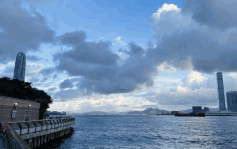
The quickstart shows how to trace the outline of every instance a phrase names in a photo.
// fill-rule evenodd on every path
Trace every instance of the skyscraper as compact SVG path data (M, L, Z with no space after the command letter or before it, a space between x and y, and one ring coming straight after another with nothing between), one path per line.
M219 111L226 111L225 102L224 86L223 82L222 73L223 72L217 72L217 79L218 89L219 103Z
M237 112L237 91L230 91L226 93L227 99L227 103L228 111L231 112Z
M23 52L19 52L16 57L14 72L14 74L13 79L17 79L21 81L24 81L25 79L25 72L26 58L25 54Z

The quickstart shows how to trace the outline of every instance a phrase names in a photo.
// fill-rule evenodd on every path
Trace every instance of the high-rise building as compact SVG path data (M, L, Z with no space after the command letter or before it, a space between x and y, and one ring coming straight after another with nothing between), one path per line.
M202 112L202 107L200 106L192 106L192 113L197 114Z
M13 79L17 79L21 81L24 81L25 79L25 72L26 58L25 54L23 52L19 52L16 57L14 72L14 74Z
M237 91L230 91L226 93L227 99L227 103L228 111L231 112L237 112Z
M219 103L219 111L226 111L225 102L224 86L223 81L222 72L217 72L217 81L218 89Z
M204 107L203 110L206 114L207 113L210 111L209 107Z

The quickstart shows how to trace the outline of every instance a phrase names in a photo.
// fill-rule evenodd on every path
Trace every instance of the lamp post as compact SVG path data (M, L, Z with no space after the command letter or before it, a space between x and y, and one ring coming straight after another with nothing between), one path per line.
M16 101L13 105L13 109L16 109L16 107L18 103Z

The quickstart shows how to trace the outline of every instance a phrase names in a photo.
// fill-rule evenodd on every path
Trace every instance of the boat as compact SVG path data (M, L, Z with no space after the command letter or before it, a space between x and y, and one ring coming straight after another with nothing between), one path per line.
M176 113L175 116L181 116L194 117L205 117L206 116L205 113L196 113L198 114L192 113L187 113L189 114L181 113Z

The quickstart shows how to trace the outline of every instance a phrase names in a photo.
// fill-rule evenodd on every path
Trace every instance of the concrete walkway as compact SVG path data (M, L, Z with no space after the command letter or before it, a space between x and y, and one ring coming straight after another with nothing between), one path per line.
M3 144L3 140L1 136L0 137L0 149L3 149L4 148Z

